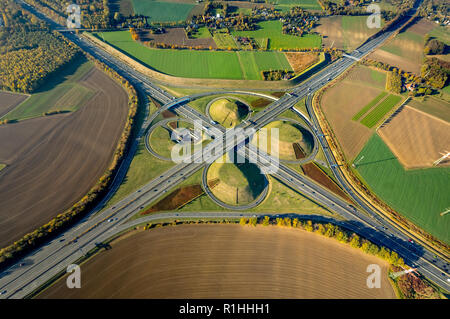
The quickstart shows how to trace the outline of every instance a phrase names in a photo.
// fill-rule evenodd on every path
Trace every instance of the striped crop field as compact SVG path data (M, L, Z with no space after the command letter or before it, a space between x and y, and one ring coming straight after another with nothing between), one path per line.
M375 126L392 108L400 102L401 98L400 96L393 95L389 95L371 111L361 120L361 123L369 128L371 128Z
M352 119L352 120L357 121L365 114L383 99L387 94L388 93L383 91L376 97L365 106L357 113L356 113Z

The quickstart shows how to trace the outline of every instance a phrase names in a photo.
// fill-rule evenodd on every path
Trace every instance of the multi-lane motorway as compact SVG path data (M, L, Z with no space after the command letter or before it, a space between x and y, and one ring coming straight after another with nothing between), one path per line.
M131 161L140 139L156 116L148 116L135 140L114 181L108 197L88 216L76 225L56 238L51 242L33 252L0 274L0 298L23 298L95 247L96 243L100 242L122 229L127 220L145 206L160 197L183 180L205 166L205 160L211 162L233 147L233 143L223 143L233 140L235 145L246 141L238 137L225 135L208 144L207 148L216 148L218 152L212 152L204 158L203 154L193 153L190 163L179 163L115 205L102 211L103 205L121 182ZM362 211L357 210L341 199L303 176L281 164L275 176L287 184L348 219L352 228L358 228L358 232L376 242L381 243L395 250L423 274L444 288L450 291L446 262L419 246L408 243L406 236L387 223L368 205L361 200L341 176L339 180L345 189L360 206ZM391 31L382 34L351 53L351 57L343 57L324 70L299 86L252 117L252 121L241 126L246 130L258 130L295 104L305 96L309 96L342 73L355 63L355 59L361 58L378 46L391 35ZM66 36L84 50L111 67L126 78L142 92L170 106L177 104L176 98L153 84L150 80L85 39L69 32ZM215 128L219 137L224 129L217 125L213 125L201 114L183 104L176 107L180 116L185 116L191 119L202 118L204 127ZM161 215L166 218L178 218L187 217L198 218L205 217L205 213L196 213L180 216L175 213ZM29 10L52 24L55 28L60 27L32 8L17 0ZM316 118L311 114L315 131L320 137L321 130ZM246 213L220 213L217 217L236 217ZM332 168L336 168L332 153L326 152L327 157ZM268 161L267 165L271 165L269 156L261 156L260 162ZM326 151L326 141L319 137L320 142ZM337 177L340 171L334 169ZM240 152L249 148L241 148Z

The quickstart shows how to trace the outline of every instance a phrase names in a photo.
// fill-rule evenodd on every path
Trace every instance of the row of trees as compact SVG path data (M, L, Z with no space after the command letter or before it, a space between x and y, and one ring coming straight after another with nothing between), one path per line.
M387 73L386 82L386 90L390 92L397 93L397 94L401 93L402 89L402 80L401 76L397 73L391 71Z
M113 158L109 167L93 188L82 198L69 209L63 212L44 225L32 232L27 234L19 240L15 242L11 245L0 250L0 267L6 266L11 262L45 241L77 220L85 213L96 206L99 201L107 191L114 176L125 154L131 139L130 138L138 107L138 96L134 87L124 78L117 73L117 72L88 54L85 55L96 64L102 70L121 84L127 92L129 97L129 110L124 130L116 148Z
M271 70L267 71L263 71L261 72L262 76L265 81L273 81L284 80L288 80L294 76L294 72L293 71L283 70Z
M317 233L350 245L351 246L360 249L366 253L379 257L387 261L394 266L405 267L404 261L397 253L382 246L379 246L366 239L362 238L356 234L331 223L320 223L309 220L301 220L297 218L292 219L288 217L272 219L268 216L263 217L265 218L259 219L256 217L247 218L243 216L240 220L240 225L249 225L256 226L258 223L264 226L275 225L285 227L299 228L311 232Z

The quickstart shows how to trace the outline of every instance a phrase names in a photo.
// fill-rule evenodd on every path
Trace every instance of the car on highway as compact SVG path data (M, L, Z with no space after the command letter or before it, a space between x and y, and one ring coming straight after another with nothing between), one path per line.
M415 242L410 238L409 237L408 242L413 243Z
M3 290L5 291L0 292L0 295L3 295L7 293L7 290Z
M111 218L107 220L109 221L107 222L112 222L114 220Z

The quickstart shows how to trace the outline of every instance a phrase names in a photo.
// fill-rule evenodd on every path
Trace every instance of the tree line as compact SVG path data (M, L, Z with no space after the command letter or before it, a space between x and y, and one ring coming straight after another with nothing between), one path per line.
M273 225L294 228L299 228L309 232L313 232L327 237L336 239L340 242L348 244L354 248L360 249L364 252L378 257L384 259L392 265L404 268L406 266L403 259L395 252L383 246L379 246L366 239L361 237L355 233L347 230L337 225L330 223L326 223L314 222L310 220L302 220L298 218L294 218L292 219L288 217L282 218L278 217L274 219L264 215L264 218L252 217L250 218L242 217L239 223L242 225L248 225L255 226L258 224L265 226Z

